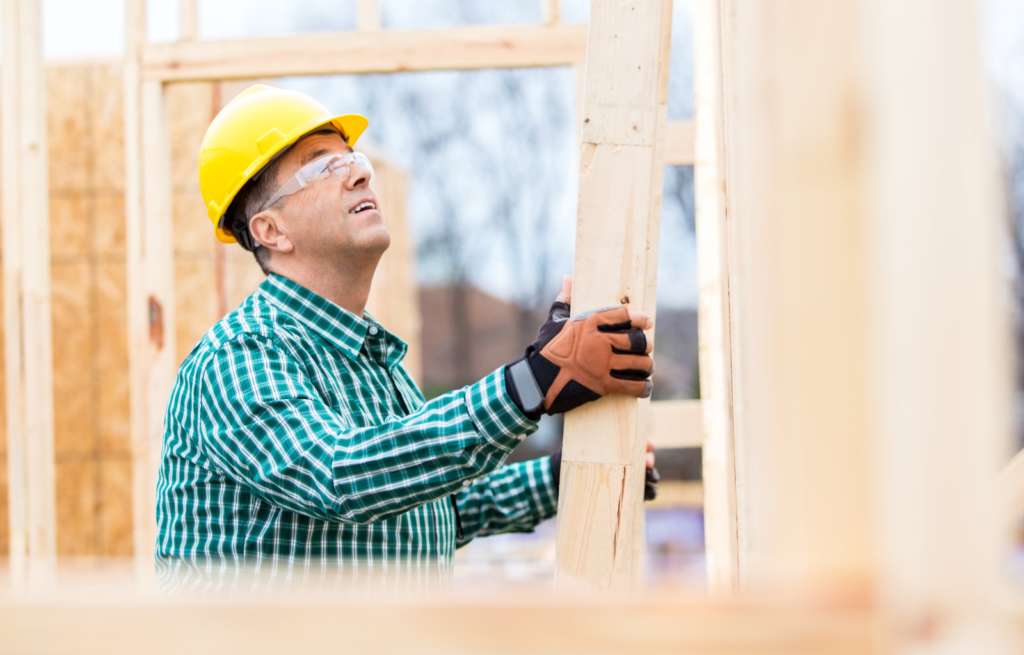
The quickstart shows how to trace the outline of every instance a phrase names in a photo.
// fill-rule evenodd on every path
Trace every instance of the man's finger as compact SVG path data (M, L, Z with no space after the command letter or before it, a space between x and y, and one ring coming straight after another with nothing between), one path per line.
M629 318L633 328L637 328L643 330L647 330L653 328L653 321L648 314L640 310L628 309Z

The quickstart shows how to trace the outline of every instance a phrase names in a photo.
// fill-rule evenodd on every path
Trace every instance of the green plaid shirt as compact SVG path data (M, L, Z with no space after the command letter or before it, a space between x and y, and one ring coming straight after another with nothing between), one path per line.
M407 345L366 314L361 318L288 279L272 274L237 308L212 327L182 363L169 401L157 490L157 560L164 562L227 560L289 562L314 558L359 561L450 561L456 547L477 536L529 530L556 512L556 494L547 457L503 466L511 450L537 427L510 401L501 368L473 384L427 401L401 364ZM457 537L455 502L464 535Z

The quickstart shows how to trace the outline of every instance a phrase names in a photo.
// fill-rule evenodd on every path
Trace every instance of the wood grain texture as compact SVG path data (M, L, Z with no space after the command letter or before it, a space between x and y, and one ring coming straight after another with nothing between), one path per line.
M304 75L326 75L458 69L513 68L572 65L583 58L585 30L579 26L481 26L409 31L390 30L333 34L305 34L301 36L153 44L146 48L143 64L146 76L151 79L185 81L206 81Z
M738 347L733 358L734 388L743 392L734 401L743 410L734 415L736 442L744 445L743 459L737 462L737 478L750 489L740 518L744 582L759 587L810 591L831 587L868 590L875 580L878 495L874 480L877 453L870 440L868 357L868 264L863 123L858 112L860 51L858 4L825 5L808 0L783 4L731 2L722 14L731 36L724 59L729 87L728 176L736 223L730 246L736 248L730 292L741 313L733 323Z
M56 464L57 512L57 551L60 558L92 556L99 552L99 532L98 517L99 507L98 486L98 464L93 456L82 458L68 458L58 460Z
M40 3L34 0L4 0L0 5L0 24L4 66L0 67L0 151L3 244L5 387L10 520L10 563L13 580L20 583L33 576L48 577L52 574L56 551L56 521L53 454L53 372L50 291L50 262L47 175L48 171L45 78L41 60L42 40Z
M55 455L58 460L67 456L85 457L95 455L97 443L96 427L97 409L94 394L96 387L95 351L97 319L91 302L92 264L85 257L77 262L56 264L52 268L52 323L55 336L53 346L54 368L54 437Z
M664 130L669 37L671 32L671 2L617 2L598 0L592 4L582 105L579 214L576 232L573 304L578 311L625 303L653 315L663 159L660 140ZM646 402L619 396L591 403L569 413L565 419L558 530L557 569L559 581L604 587L634 584L641 570L643 445L649 428Z
M1005 271L1000 261L1005 244L1004 191L1000 188L996 146L990 121L989 92L980 39L980 7L974 2L958 3L935 15L923 0L893 3L865 0L861 19L865 30L865 98L862 125L868 126L865 153L872 173L867 182L873 202L867 212L874 252L868 283L878 308L872 336L877 347L870 362L882 496L878 541L883 603L897 626L916 625L922 617L939 617L936 640L897 629L892 638L893 652L1020 653L1023 645L1006 641L992 612L992 601L1005 578L1009 541L993 496L995 472L1008 455L1015 409L1011 311Z
M704 434L702 401L692 400L664 400L650 403L649 407L651 426L649 439L656 448L678 448L701 447L704 442Z
M704 442L702 450L704 494L705 540L709 590L716 594L733 592L739 584L740 564L735 435L733 429L734 395L732 369L732 337L733 315L731 305L730 234L733 218L730 201L730 181L728 177L727 126L731 124L723 94L723 31L720 0L699 0L695 6L695 93L696 115L694 187L695 195L698 273L699 367L703 414Z
M133 553L132 479L132 465L129 457L105 455L98 460L97 481L98 509L97 516L98 550L97 554L103 557L130 557Z
M376 596L376 603L339 592L331 598L212 598L201 602L105 592L93 585L86 590L22 602L0 598L0 625L13 652L86 655L147 652L155 655L187 652L202 655L242 649L252 655L273 654L293 646L296 634L303 634L303 649L310 652L337 649L338 634L344 634L347 646L358 653L379 648L383 634L397 652L415 651L453 655L544 653L595 655L642 651L651 654L737 655L865 655L879 652L876 641L879 619L872 611L808 606L772 607L764 603L745 602L732 605L705 605L673 591L650 591L642 598L607 599L557 596L548 589L525 589L514 592L462 594L438 592L418 597L400 599Z

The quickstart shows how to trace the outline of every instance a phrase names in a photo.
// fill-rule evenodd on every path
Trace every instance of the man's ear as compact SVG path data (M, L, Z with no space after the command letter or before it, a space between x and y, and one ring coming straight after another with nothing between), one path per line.
M249 230L256 243L272 251L288 253L293 251L294 246L280 224L278 215L274 210L270 209L258 213L249 219Z

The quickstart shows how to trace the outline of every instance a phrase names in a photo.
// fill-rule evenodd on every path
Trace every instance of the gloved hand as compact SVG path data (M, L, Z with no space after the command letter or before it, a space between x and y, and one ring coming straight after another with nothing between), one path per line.
M644 501L654 500L657 495L657 485L660 480L660 475L655 466L655 453L654 446L648 441L646 445L644 493ZM560 469L562 456L562 452L558 451L550 457L553 482L557 493L560 481Z
M639 397L649 397L652 389L650 378L653 368L650 343L643 331L653 325L646 314L621 306L609 307L570 316L571 279L564 280L562 291L550 309L548 319L539 329L537 340L527 348L524 358L505 367L505 379L514 400L527 416L535 420L543 413L554 414L568 411L607 394L618 393Z

